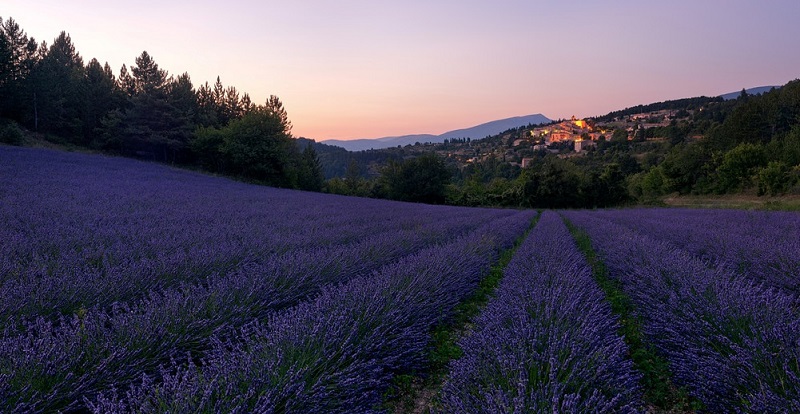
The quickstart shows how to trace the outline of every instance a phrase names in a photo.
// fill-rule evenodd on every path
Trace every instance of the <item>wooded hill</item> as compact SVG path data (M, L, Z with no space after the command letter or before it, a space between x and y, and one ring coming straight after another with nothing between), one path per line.
M346 177L328 180L330 191L367 196L383 196L387 183L380 178L381 165L413 158L425 153L438 153L453 174L442 190L448 203L463 205L542 207L603 207L626 204L655 203L668 194L729 194L778 195L800 193L800 81L793 81L756 97L743 92L738 99L726 101L718 97L697 97L635 106L586 120L590 123L617 125L617 131L609 131L608 139L580 154L573 153L571 142L552 144L548 150L514 150L531 161L524 169L512 162L504 155L491 156L465 163L454 163L450 155L468 150L484 154L501 154L513 148L513 142L526 136L528 127L514 129L477 141L457 141L435 145L423 145L353 153ZM669 111L676 114L668 125L651 127L630 120L633 115ZM625 125L633 125L633 132L624 131Z
M61 32L51 45L29 38L17 22L10 18L0 21L0 121L0 141L13 144L23 141L21 127L55 143L168 163L199 166L208 170L270 185L320 191L324 182L312 147L302 154L291 134L291 123L279 97L271 96L262 104L253 103L247 93L241 93L233 86L224 87L219 77L212 86L207 82L195 88L188 73L175 76L160 68L153 57L144 50L130 68L123 64L116 76L108 64L102 65L94 58L86 65L66 32Z

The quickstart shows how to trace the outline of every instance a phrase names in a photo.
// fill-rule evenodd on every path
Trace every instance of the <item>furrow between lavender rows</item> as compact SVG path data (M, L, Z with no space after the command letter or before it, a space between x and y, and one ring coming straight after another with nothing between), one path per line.
M512 412L636 412L642 409L641 392L638 383L640 376L634 369L623 339L617 332L618 322L600 289L594 281L589 267L557 213L546 211L535 228L519 248L504 272L504 276L494 297L476 320L474 328L459 343L465 356L450 363L450 370L433 411L444 413Z

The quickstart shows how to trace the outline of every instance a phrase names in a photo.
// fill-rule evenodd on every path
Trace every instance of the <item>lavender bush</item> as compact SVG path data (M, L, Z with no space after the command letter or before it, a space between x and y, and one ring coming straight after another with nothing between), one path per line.
M718 262L703 260L671 243L657 239L619 225L594 212L566 212L566 216L574 223L588 232L595 248L607 265L611 276L617 279L636 305L643 322L646 336L669 361L677 384L685 387L712 412L800 412L800 314L795 296L754 282Z
M500 250L507 249L529 224L533 212L418 205L264 188L126 159L0 146L0 412L381 412L381 397L395 376L425 370L431 327L448 321L456 305L472 293ZM573 223L586 230L613 277L635 304L646 337L669 362L677 384L683 386L712 412L800 412L800 313L798 309L798 214L649 209L564 213ZM641 408L637 379L616 329L616 323L568 233L553 213L547 213L509 266L498 293L462 344L466 356L454 363L441 397L443 412L540 411L575 412L635 411Z
M716 262L716 266L727 266L729 270L756 282L783 289L792 294L800 295L800 215L792 212L779 212L728 210L666 209L633 209L597 212L598 216L636 231L649 237L670 242L702 259Z
M483 413L570 412L574 413L637 412L642 405L638 383L639 377L627 355L628 349L617 332L617 323L601 290L594 282L589 267L557 213L545 212L530 236L522 244L509 264L496 294L476 321L474 330L459 343L465 355L451 364L450 371L440 395L440 405L436 411L444 413Z

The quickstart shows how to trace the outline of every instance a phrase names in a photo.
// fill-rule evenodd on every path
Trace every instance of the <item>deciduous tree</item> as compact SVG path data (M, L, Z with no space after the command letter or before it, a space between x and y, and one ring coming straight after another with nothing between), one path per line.
M719 192L728 192L737 191L750 184L758 169L766 164L766 156L762 146L748 143L742 143L726 153L723 157L722 162L717 169L717 183Z
M427 153L416 158L405 160L401 162L390 161L382 172L382 181L386 188L389 198L397 200L430 203L443 203L446 198L446 190L450 180L451 174L443 160L434 153Z
M230 172L274 186L285 187L294 187L297 182L296 162L298 154L297 148L280 118L267 107L258 107L239 119L232 120L228 125L220 130L223 141L221 151L228 161Z

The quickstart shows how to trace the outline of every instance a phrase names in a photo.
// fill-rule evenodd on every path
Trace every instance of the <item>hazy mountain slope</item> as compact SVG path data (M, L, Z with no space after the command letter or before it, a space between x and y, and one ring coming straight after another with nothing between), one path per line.
M442 143L445 139L460 138L481 139L514 128L531 124L540 124L550 122L550 119L541 114L532 114L534 115L521 116L492 121L468 128L449 131L439 135L421 134L387 137L372 139L340 140L325 140L320 142L325 144L338 146L351 151L358 151L372 149L378 149L411 144L428 142L435 143Z
M757 87L746 89L747 94L752 95L759 95L769 91L770 89L775 88L780 88L780 86L760 86L762 87ZM739 97L742 91L737 91L735 92L728 93L719 96L723 98L723 99L728 100L735 99Z

